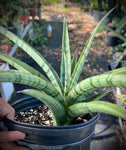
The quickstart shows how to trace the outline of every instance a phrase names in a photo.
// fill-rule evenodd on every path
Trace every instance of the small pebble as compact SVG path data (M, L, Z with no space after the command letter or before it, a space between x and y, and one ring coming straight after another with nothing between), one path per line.
M39 116L42 117L43 116L42 113L39 113Z
M48 107L44 105L45 106L34 107L36 108L30 108L30 109L23 112L20 112L19 115L16 116L15 119L17 121L28 123L39 125L46 126L53 126L53 121L51 112ZM83 122L87 122L85 121L90 120L88 119L82 118L82 116L77 118L76 119L76 120L74 124L82 123Z
M35 121L36 119L36 117L32 116L31 118L31 122Z
M15 117L15 120L20 121L27 123L35 124L40 125L49 126L53 126L53 122L51 113L48 107L44 105L43 106L39 106L34 108L30 108L30 109L23 112L19 112L21 113Z
M33 112L33 109L28 110L31 112Z

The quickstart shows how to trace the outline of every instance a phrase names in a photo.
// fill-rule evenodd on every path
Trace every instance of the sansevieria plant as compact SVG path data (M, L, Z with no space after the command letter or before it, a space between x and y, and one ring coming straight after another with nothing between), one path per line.
M34 97L40 100L49 107L52 113L53 117L53 122L54 126L59 126L71 124L71 120L76 117L86 113L90 113L101 112L111 114L118 117L122 118L126 121L126 110L114 104L108 102L98 101L101 98L107 94L108 92L101 93L96 95L90 96L91 93L98 88L105 87L112 87L110 86L119 87L126 87L126 68L117 69L112 71L110 71L100 75L90 77L78 83L79 77L83 67L86 58L93 40L96 33L103 21L113 10L113 8L98 24L87 41L87 42L83 50L81 55L77 62L76 53L73 57L71 62L68 32L66 20L64 17L63 29L62 46L61 73L60 78L52 67L43 57L43 56L32 47L24 41L17 36L6 29L0 25L0 33L6 36L15 43L30 56L31 56L36 63L43 69L47 76L47 78L42 75L41 73L19 60L4 54L0 53L0 59L2 59L17 69L18 70L0 70L0 82L11 82L15 83L24 84L33 87L33 89L26 89L20 92Z

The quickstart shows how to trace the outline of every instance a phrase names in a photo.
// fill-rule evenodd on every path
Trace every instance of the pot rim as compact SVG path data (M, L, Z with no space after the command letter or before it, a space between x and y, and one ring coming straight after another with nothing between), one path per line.
M4 121L11 122L9 123L14 124L20 126L26 127L30 127L34 129L36 128L41 129L71 129L83 127L85 126L85 127L89 125L91 123L95 121L99 118L100 114L101 113L92 113L94 114L92 118L88 121L83 123L73 125L61 126L45 126L33 124L21 122L14 120L12 120L8 118L4 117ZM11 101L10 104L12 107L22 101L22 99L20 99L16 101L11 104ZM23 99L23 100L27 100L29 98L34 98L32 97L26 97L24 98ZM38 106L40 106L39 104Z
M74 125L62 126L46 126L38 125L27 123L25 123L13 120L9 119L5 117L4 116L4 121L10 122L11 124L20 125L18 126L30 127L36 129L34 128L43 129L69 129L80 128L85 126L86 127L87 126L95 120L97 120L98 117L99 119L99 112L98 114L88 121L87 122Z

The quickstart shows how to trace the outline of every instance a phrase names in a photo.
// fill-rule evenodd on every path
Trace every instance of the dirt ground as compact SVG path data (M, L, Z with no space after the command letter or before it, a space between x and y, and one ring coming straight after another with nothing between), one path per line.
M94 20L92 16L87 13L89 12L84 11L84 9L80 10L83 6L81 3L69 2L69 6L68 8L64 8L65 2L65 0L60 0L58 4L59 5L53 6L55 5L42 5L42 19L46 20L47 21L54 21L59 22L63 21L63 17L65 16L67 20L69 32L70 43L71 55L73 55L75 51L79 57L85 45L87 40L97 24ZM103 72L107 71L107 67L109 62L111 61L111 57L113 48L111 47L106 46L106 31L102 30L102 31L97 33L90 49L89 55L87 60L86 61L85 69L88 70L90 71L88 72L92 72L92 70L97 73L98 72L102 73ZM96 59L99 63L97 65L96 63ZM105 60L104 61L102 64L101 60Z
M85 9L80 9L84 6L80 3L69 2L69 7L65 9L64 7L65 3L63 0L61 0L61 1L57 6L51 5L45 6L44 4L42 7L42 19L49 20L62 21L64 16L66 17L68 25L70 37L70 41L75 40L72 42L76 43L76 45L75 47L80 48L81 51L81 45L83 49L83 47L89 36L92 32L97 24L94 20L92 16L88 14L89 13L83 10ZM90 50L91 50L92 55L96 55L100 56L107 53L111 54L112 48L107 46L106 47L105 39L106 33L104 30L103 32L99 32L97 33L92 47ZM100 45L94 44L94 43L98 43Z

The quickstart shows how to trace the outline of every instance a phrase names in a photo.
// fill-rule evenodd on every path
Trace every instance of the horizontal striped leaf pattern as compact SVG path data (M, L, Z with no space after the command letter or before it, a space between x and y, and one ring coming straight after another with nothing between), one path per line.
M22 84L30 86L43 91L49 95L50 95L56 99L61 103L63 104L61 105L65 105L64 102L63 98L58 90L50 83L37 77L37 76L32 75L25 72L14 70L0 70L0 82L10 82Z
M47 81L48 81L47 78L46 78L39 72L30 66L23 62L15 58L5 54L1 53L0 54L0 58L7 62L8 63L12 66L17 69L25 72L30 73L39 77Z
M9 38L9 39L15 43L30 56L31 56L32 59L36 61L37 64L41 67L48 77L54 86L61 92L62 90L62 85L58 75L54 69L52 67L41 54L37 51L31 46L22 39L21 39L16 35L11 32L5 28L1 26L0 27L0 33L4 35Z
M67 112L69 117L72 118L79 116L86 113L97 113L95 112L107 113L113 115L117 117L121 117L122 119L126 120L126 109L124 109L120 107L117 105L107 102L97 101L92 101L94 102L85 103L81 103L75 104L69 107Z
M105 87L114 87L112 86L119 87L126 87L126 75L124 74L109 74L105 75L99 75L88 78L84 80L77 84L75 88L73 88L66 99L66 102L68 106L72 105L72 104L76 103L76 100L83 95L84 97L84 93L90 91L90 90L94 90L98 88Z

